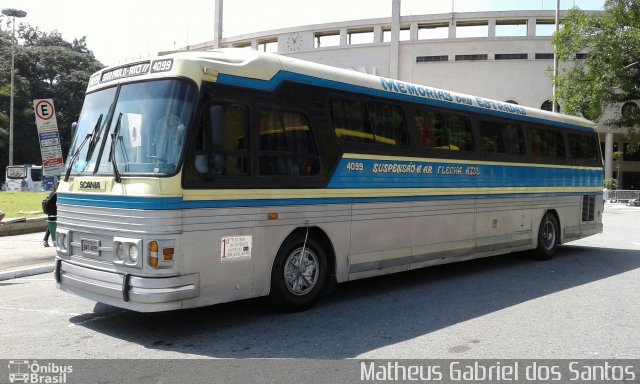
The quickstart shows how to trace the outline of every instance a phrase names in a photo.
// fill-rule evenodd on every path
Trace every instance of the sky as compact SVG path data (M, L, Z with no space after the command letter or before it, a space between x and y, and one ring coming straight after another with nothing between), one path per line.
M1 0L0 8L17 8L27 12L26 18L16 20L18 24L24 21L46 32L58 30L67 41L86 36L88 48L93 51L97 59L106 65L114 65L131 60L153 56L159 52L213 40L214 26L214 0L182 0L171 5L167 1L149 0L111 0L104 2L85 0ZM235 36L249 33L289 27L349 20L385 17L391 16L391 0L226 0L223 7L223 37ZM452 6L455 12L540 9L555 10L556 0L402 0L401 15L413 15L451 12ZM561 0L561 10L577 6L583 9L602 9L605 0ZM3 29L9 28L4 17L0 24Z

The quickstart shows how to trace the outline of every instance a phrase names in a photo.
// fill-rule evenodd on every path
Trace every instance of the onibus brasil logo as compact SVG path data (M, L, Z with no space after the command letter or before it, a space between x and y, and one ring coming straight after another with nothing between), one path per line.
M61 365L54 363L39 364L37 361L21 360L10 360L8 364L9 372L9 379L10 383L39 383L37 384L43 383L60 384L67 383L68 374L72 373L73 369L71 365Z

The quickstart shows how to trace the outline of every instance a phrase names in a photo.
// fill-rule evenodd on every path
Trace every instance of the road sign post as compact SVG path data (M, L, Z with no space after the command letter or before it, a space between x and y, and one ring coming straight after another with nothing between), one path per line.
M35 114L35 119L37 127L43 165L43 174L47 176L59 176L63 173L64 167L64 162L61 149L59 134L53 101L52 99L37 99L33 102Z

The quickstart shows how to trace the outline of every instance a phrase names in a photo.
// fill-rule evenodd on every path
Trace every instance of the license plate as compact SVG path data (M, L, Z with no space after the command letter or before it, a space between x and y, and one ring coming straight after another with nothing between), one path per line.
M99 240L85 239L81 239L81 250L82 254L87 256L94 257L99 257L99 252L100 242Z

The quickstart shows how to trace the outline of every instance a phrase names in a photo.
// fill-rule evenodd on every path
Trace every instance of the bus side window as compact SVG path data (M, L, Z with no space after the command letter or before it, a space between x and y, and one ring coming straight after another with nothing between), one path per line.
M263 109L258 112L259 131L260 135L259 142L259 171L260 175L299 176L313 176L319 173L319 156L309 122L305 115L297 112Z
M531 144L532 152L533 156L562 159L566 158L563 135L562 132L554 129L530 127L528 136Z
M507 123L502 125L502 129L505 145L505 151L507 154L524 156L525 152L524 136L523 135L521 125L511 123Z
M407 145L407 134L405 120L403 112L401 108L397 106L374 103L368 103L368 116L374 131L375 141L377 143L396 145Z
M447 129L449 136L449 149L469 151L473 150L473 138L471 128L468 119L457 115L451 115L448 120L448 125Z
M209 176L238 176L249 175L251 169L250 164L248 132L248 107L238 104L212 104L203 116L202 128L198 135L195 146L194 167L198 174Z
M473 149L473 142L470 124L467 118L453 114L444 113L422 110L418 110L415 115L415 120L416 128L420 142L424 147L429 148L456 150L464 150L468 151Z
M501 123L490 121L480 121L480 135L482 140L481 147L481 151L489 153L499 153L513 155L524 155L524 142L521 128L518 124L508 123Z
M577 133L568 133L569 148L569 152L572 158L576 160L589 160L593 161L597 160L598 155L597 152L597 148L598 142L594 139L594 135L589 134Z
M505 153L504 144L501 128L499 123L495 122L485 121L480 121L480 134L482 141L481 146L482 152L493 153Z
M358 142L373 143L375 140L371 125L367 117L367 110L364 102L350 100L336 99L331 99L329 103L336 136L342 140L353 142Z

